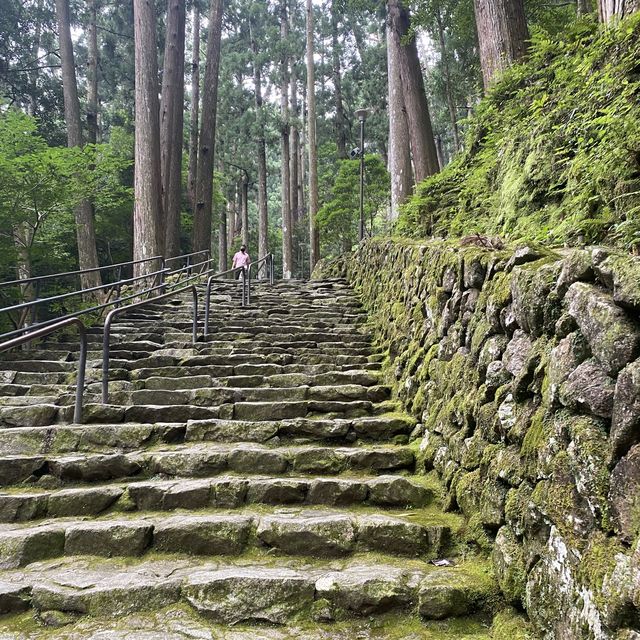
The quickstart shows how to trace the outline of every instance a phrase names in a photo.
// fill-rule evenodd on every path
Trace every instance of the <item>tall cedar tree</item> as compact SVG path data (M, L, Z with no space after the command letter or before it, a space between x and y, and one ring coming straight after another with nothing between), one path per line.
M604 23L610 21L613 17L622 18L626 17L635 12L640 10L640 0L598 0L598 13L600 21Z
M391 201L390 216L391 220L397 219L399 212L399 206L403 204L411 194L413 183L413 174L411 164L409 136L400 70L401 59L400 41L394 34L390 15L388 15L386 28L387 50L388 84L389 149L389 172L391 176Z
M185 0L169 0L167 8L167 23L162 82L160 125L161 173L164 220L164 258L180 255L180 212L181 206L183 122L185 26L186 14Z
M192 50L191 73L191 83L190 126L188 172L187 185L188 195L191 211L195 211L196 193L196 182L198 147L199 103L200 97L199 93L200 79L200 14L198 4L196 1L193 8L193 18L192 23L193 33Z
M283 47L281 61L281 175L282 217L282 251L283 279L291 279L293 267L293 245L290 194L290 133L289 110L289 91L290 87L289 72L289 66L290 62L288 48L289 29L288 14L288 0L281 0L280 7L280 30Z
M75 69L75 63L71 37L69 10L68 0L56 0L56 11L58 26L60 53L62 68L65 117L67 129L67 141L69 147L83 147L81 118ZM78 257L80 269L93 269L99 266L96 245L96 239L93 207L88 200L83 200L75 208L75 217ZM98 286L101 282L100 272L96 271L82 275L81 282L83 289Z
M156 12L152 0L134 0L135 84L135 144L134 189L135 197L133 227L133 260L145 259L161 254L164 235L162 227L162 209L158 80L156 31ZM151 272L158 266L151 261L136 265L135 274L141 275Z
M339 7L336 6L335 0L332 0L331 7L331 25L332 47L332 77L334 88L335 108L336 112L334 121L338 158L343 159L347 159L347 143L348 133L342 93L342 73L340 55L338 17L339 19Z
M257 134L256 138L258 179L258 258L260 259L266 256L268 252L268 221L267 188L266 142L263 107L262 86L262 67L258 42L257 21L253 14L250 20L250 33L253 71ZM262 267L259 274L264 275L265 271Z
M485 90L489 88L500 72L509 67L512 63L525 55L529 36L524 7L524 0L474 0L474 5L479 45L480 59Z
M306 61L307 67L307 111L308 115L307 136L309 166L308 170L309 182L309 222L310 244L310 272L312 272L320 256L319 237L317 221L318 203L318 167L316 129L315 71L314 64L314 21L312 0L306 0L306 29L307 51Z
M211 236L213 193L213 175L215 144L215 135L221 36L224 5L223 0L212 0L209 15L209 27L202 101L202 119L199 140L196 189L196 206L194 214L193 233L193 250L202 252L211 250Z
M404 95L405 111L407 122L416 183L438 172L439 166L422 72L414 34L410 34L410 17L407 9L400 0L389 0L387 5L392 38L400 59L400 73Z

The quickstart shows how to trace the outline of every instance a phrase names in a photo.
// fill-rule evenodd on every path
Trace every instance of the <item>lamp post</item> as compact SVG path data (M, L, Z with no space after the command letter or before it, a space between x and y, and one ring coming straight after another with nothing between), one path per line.
M364 139L365 123L368 113L368 109L360 108L355 113L359 120L360 124L360 206L359 229L359 241L361 242L364 238L365 233L364 220L364 182L365 168Z

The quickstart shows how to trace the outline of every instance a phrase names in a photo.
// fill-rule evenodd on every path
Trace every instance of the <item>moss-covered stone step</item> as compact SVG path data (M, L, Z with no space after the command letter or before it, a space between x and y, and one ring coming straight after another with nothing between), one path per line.
M281 365L272 363L258 364L238 364L190 366L180 366L144 367L127 372L127 376L132 380L142 380L152 377L168 377L173 378L206 375L218 378L236 376L268 376L288 374L318 375L344 371L378 371L382 368L378 362L367 362L358 364L352 363L337 365L329 363L321 364L295 364ZM114 379L111 374L110 378Z
M317 558L341 557L369 551L387 555L419 558L424 561L438 556L448 543L451 533L449 526L438 521L430 522L424 518L419 522L412 522L407 518L376 514L351 514L347 512L312 510L293 513L259 513L223 514L209 513L193 515L183 514L169 517L158 514L142 515L138 517L110 518L91 521L56 520L32 526L1 526L0 531L0 569L13 569L43 560L63 556L85 555L138 557L151 552L205 556L240 555L252 549L269 553Z
M30 610L3 618L2 622L12 640L43 640L43 625L52 625L46 632L47 640L189 640L199 638L214 640L342 640L463 640L529 640L522 620L511 614L519 634L493 635L486 614L478 614L439 621L430 621L414 616L408 616L401 611L393 611L373 616L360 616L346 615L338 620L312 620L291 622L286 625L272 625L241 623L231 626L204 619L186 603L169 606L153 611L106 617L77 617L72 614L51 611L36 615ZM59 631L52 627L65 623Z
M311 386L318 386L348 384L356 384L369 387L378 384L380 380L380 372L357 370L338 371L313 375L300 373L291 373L261 376L238 376L214 377L210 375L183 377L175 377L156 376L137 381L133 386L138 389L158 389L175 390L214 387L294 387L302 385ZM25 385L14 385L20 390L30 388ZM15 395L21 395L17 391Z
M337 418L351 419L380 415L394 409L397 405L365 400L299 400L226 402L218 405L203 406L192 402L185 404L175 404L176 400L183 400L179 392L160 392L168 395L164 399L168 404L111 404L87 403L83 409L83 423L129 422L152 423L215 419L257 421L275 421L299 418ZM70 404L60 406L47 404L27 407L10 407L0 408L0 425L6 427L27 426L43 426L60 422L72 422L73 408Z
M139 450L157 443L183 442L186 431L186 423L169 423L153 424L124 423L120 424L59 425L30 428L26 427L7 429L0 429L0 453L4 455L25 456L72 453L81 451L92 452L106 452Z
M387 508L422 507L432 503L438 489L428 484L400 476L386 475L375 477L319 477L313 478L291 477L246 477L229 475L202 479L144 480L67 489L46 490L40 487L6 490L0 493L0 522L9 523L70 516L96 516L111 508L127 511L162 511L179 509L194 510L209 508L237 508L252 504L287 505L327 505L332 506L369 505Z
M299 384L282 387L205 386L197 388L174 390L148 388L130 391L111 391L109 398L112 404L128 406L137 405L170 405L219 406L223 404L245 402L302 401L361 401L378 402L388 399L391 394L389 387L380 385L370 386L343 383L337 384L311 386ZM9 396L0 399L0 405L38 404L56 402L56 396L45 397L38 402L38 398L30 396ZM59 404L69 405L74 403L76 395L60 394ZM96 394L87 393L84 401L89 404L101 402ZM282 416L272 415L276 419Z
M177 604L186 604L204 618L226 624L251 623L330 622L352 616L375 616L394 611L429 619L463 616L486 609L496 596L496 586L483 565L469 564L447 569L407 566L401 563L373 561L366 556L349 560L317 562L310 566L302 561L291 560L279 566L267 563L240 564L229 560L203 562L192 559L157 558L152 560L127 561L74 558L39 563L18 571L5 571L2 575L4 592L13 594L17 611L32 607L40 617L55 619L52 614L67 616L69 622L80 616L121 616L142 611L151 611Z
M287 440L291 439L320 440L331 442L365 440L377 441L408 437L415 426L415 419L402 414L383 414L376 416L367 416L350 419L342 418L299 418L277 421L223 420L195 420L187 422L185 438L188 441L214 441L218 442L239 441L266 442L275 437Z
M400 470L413 471L415 464L415 455L412 447L391 445L362 447L358 446L337 448L313 446L279 447L240 443L236 444L189 444L143 452L125 453L91 453L70 455L0 456L0 486L8 486L56 478L63 482L82 482L103 481L134 476L209 477L228 472L250 475L257 474L339 474L347 472L382 473Z
M49 455L82 452L100 452L109 453L139 450L158 443L201 442L289 442L293 441L339 443L352 443L358 440L375 442L396 439L407 439L415 424L415 420L402 414L384 415L350 419L319 419L299 418L277 421L249 421L218 419L196 420L159 423L103 423L76 425L57 425L33 427L14 427L10 429L0 429L0 455L27 456Z

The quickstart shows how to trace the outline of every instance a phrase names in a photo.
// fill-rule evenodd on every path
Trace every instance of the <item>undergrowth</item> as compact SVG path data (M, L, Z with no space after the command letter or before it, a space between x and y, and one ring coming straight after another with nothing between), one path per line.
M542 33L533 34L528 60L509 69L478 106L468 128L465 150L441 173L422 182L401 212L397 232L412 237L458 237L474 233L497 235L509 241L530 240L552 245L591 243L604 243L635 251L640 247L640 13L606 30L591 21L578 21L566 34L552 38Z

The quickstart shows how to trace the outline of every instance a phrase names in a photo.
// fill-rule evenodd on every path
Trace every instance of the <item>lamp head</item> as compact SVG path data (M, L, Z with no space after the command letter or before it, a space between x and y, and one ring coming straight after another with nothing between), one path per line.
M367 117L369 112L368 109L362 108L357 110L356 110L355 114L358 118L361 121L365 121Z

